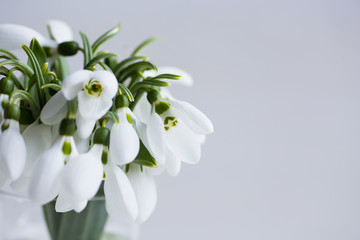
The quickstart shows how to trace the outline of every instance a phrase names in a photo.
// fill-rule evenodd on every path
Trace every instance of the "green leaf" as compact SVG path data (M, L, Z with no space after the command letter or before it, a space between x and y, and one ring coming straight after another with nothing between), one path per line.
M14 82L15 86L19 89L23 90L24 88L22 84L21 84L19 80L16 76L16 75L11 72L11 76L10 77ZM6 68L2 66L0 68L0 74L5 76L9 76L10 72L11 71ZM19 70L21 70L17 67L15 67L11 69L12 71Z
M28 56L29 58L29 60L33 67L34 71L34 77L35 77L37 81L36 80L37 89L39 96L40 105L42 106L46 103L46 99L45 92L41 87L42 86L45 84L41 69L41 68L37 59L35 55L30 48L23 44L22 47Z
M85 69L87 69L91 68L95 65L99 63L102 59L109 57L115 57L119 55L112 53L102 53L98 55L89 61L87 65L86 64Z
M52 32L52 30L49 24L47 24L47 28L49 35L52 40L56 41L56 40Z
M60 80L64 80L66 76L67 76L71 73L70 68L67 62L65 57L61 56L55 60L54 66L54 70L57 76Z
M176 80L180 80L181 75L180 77L180 75L166 74L161 74L154 77L150 78L147 79L152 80L159 80L163 79Z
M148 57L142 56L133 56L135 57L130 57L126 59L125 59L117 64L114 68L114 71L113 71L116 76L118 76L118 75L122 69L123 68L129 64L130 63L138 60L142 60L147 61L148 59Z
M0 53L3 53L0 55L7 57L5 58L11 59L18 60L18 59L15 55L8 51L3 49L0 49Z
M162 39L159 37L153 37L151 38L150 38L141 43L133 52L131 55L132 56L136 56L139 51L143 48L149 44L153 42Z
M111 72L112 72L112 69L106 64L102 62L97 63L105 70Z
M92 52L93 54L92 48L89 41L87 37L84 33L80 32L81 37L83 42L84 54L84 69L85 67L90 61L93 57L93 56Z
M45 51L40 44L37 39L33 38L30 44L30 48L34 54L39 63L40 66L43 66L47 61L46 55Z
M105 119L110 119L114 122L117 123L119 122L119 118L117 114L115 113L117 112L109 111L102 117Z
M9 60L5 60L0 62L0 67L6 65L10 65L18 67L18 69L26 75L30 77L34 74L34 72L32 68L18 60L10 59Z
M120 70L119 77L119 82L122 82L132 75L133 73L142 72L146 70L152 70L150 69L157 71L157 70L156 66L151 63L146 61L141 61L143 62L137 62L128 66L121 71Z
M119 90L126 95L130 102L134 101L134 98L131 92L127 87L120 83L119 84Z
M12 91L11 98L14 100L18 98L22 98L21 99L26 101L34 112L35 116L36 114L37 116L40 109L40 106L38 104L29 93L23 90L17 90L13 92Z
M152 86L159 87L166 87L171 85L167 82L158 80L149 79L151 80L145 80L141 82L136 83L131 89L132 92L136 92L138 89L142 88L147 89Z
M58 91L61 90L61 86L57 84L53 83L48 83L50 84L46 84L41 87L44 88L51 88Z
M117 24L117 25L105 33L101 36L94 42L92 46L93 52L94 53L95 53L99 46L103 44L106 41L114 36L119 32L121 28L120 24Z
M133 162L134 163L135 163L142 166L153 167L157 167L157 165L156 161L153 157L149 152L145 146L140 139L140 148L139 152L137 156Z

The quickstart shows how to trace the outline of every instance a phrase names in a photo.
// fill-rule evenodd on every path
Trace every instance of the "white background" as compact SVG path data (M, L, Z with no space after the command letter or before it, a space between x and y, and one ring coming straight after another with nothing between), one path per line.
M143 40L154 35L162 36L163 40L153 44L144 51L157 66L172 65L190 72L196 81L193 88L177 87L172 91L177 98L191 102L211 118L215 127L215 133L209 136L203 148L201 163L195 166L184 165L181 174L175 178L164 175L157 179L159 200L155 213L141 228L141 239L148 240L221 239L266 240L319 240L360 239L360 152L359 69L360 57L360 3L355 0L307 0L243 1L237 0L209 1L165 1L57 1L2 1L0 21L23 24L46 34L45 22L49 19L62 19L71 25L79 41L78 30L85 32L92 41L105 31L120 22L123 28L120 34L105 46L125 58L135 46Z

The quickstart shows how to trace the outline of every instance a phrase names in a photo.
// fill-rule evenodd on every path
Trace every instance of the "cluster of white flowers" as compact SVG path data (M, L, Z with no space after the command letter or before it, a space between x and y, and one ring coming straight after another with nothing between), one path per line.
M49 21L53 39L45 37L33 30L23 26L8 24L0 24L0 48L5 60L0 63L0 73L2 77L0 81L0 121L2 128L0 135L0 185L2 189L11 189L27 196L33 201L43 205L56 199L56 212L66 212L72 210L80 213L87 205L88 201L94 198L100 189L103 189L107 213L130 221L143 222L149 217L155 208L157 198L154 176L165 171L174 176L180 172L181 162L195 164L199 161L201 148L206 135L213 132L213 125L206 116L191 104L177 100L161 85L160 76L171 79L178 75L182 75L179 82L190 86L193 80L187 73L176 68L164 67L154 71L147 68L135 71L140 75L124 74L120 76L103 62L97 62L89 68L73 72L62 79L52 77L59 74L56 70L50 71L49 65L56 63L56 57L62 57L59 45L73 40L69 26L60 21ZM37 71L34 62L25 67L7 51L21 49L22 44L28 45L35 36L41 46L51 53L41 68L41 72ZM23 79L17 78L13 72L21 69ZM143 82L144 88L134 87L134 83ZM44 77L43 85L39 79L40 74ZM135 102L130 98L135 95ZM34 50L34 56L39 58ZM128 95L124 89L129 89Z

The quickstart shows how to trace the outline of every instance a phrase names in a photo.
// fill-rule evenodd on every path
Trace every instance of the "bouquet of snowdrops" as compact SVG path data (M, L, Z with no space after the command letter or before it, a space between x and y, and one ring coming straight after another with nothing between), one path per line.
M157 67L145 56L139 55L140 49L157 39L150 38L138 46L127 59L119 59L115 53L99 50L103 43L117 34L120 29L118 25L106 32L91 44L86 35L80 31L82 43L74 42L71 29L63 21L53 20L48 23L49 37L45 37L34 30L24 26L9 24L0 24L0 121L1 125L0 142L0 184L2 191L13 191L43 205L46 222L52 239L100 239L108 214L128 221L140 223L148 219L156 205L156 190L154 176L165 171L174 176L179 174L181 163L196 164L200 158L200 149L206 135L214 131L212 124L203 113L189 103L175 99L167 89L171 82L179 82L190 86L193 80L186 72L172 67ZM70 72L66 57L82 53L84 62L83 68L74 72ZM26 52L26 61L21 61L13 54L13 50Z

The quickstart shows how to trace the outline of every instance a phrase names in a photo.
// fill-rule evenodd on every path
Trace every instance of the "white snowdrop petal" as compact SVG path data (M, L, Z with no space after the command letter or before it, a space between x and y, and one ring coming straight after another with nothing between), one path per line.
M67 100L71 100L75 98L77 96L78 92L82 90L83 88L84 83L87 83L91 78L93 74L93 72L89 70L81 70L73 73L66 77L63 82L62 87L62 91L64 95L64 96Z
M59 124L62 120L66 117L68 108L67 107L67 101L64 96L62 91L58 91L54 96L52 96L42 109L40 116L41 121L46 124L51 125Z
M0 137L0 164L1 172L6 175L9 179L13 181L19 178L23 172L25 166L26 160L26 148L24 140L22 136L19 131L14 129L10 126L7 130L2 133Z
M143 122L146 123L148 122L149 118L151 115L151 105L148 101L145 95L143 95L140 99L133 111L133 112L138 119Z
M65 167L62 174L62 184L65 189L76 201L76 202L88 200L95 196L98 190L102 180L103 176L103 167L101 159L103 149L103 145L95 144L88 153L82 154L75 157L71 159Z
M105 98L102 96L98 97L94 96L89 96L84 92L86 91L82 91L78 93L78 110L82 117L83 118L87 119L96 120L100 119L108 111L112 104L113 103L111 98Z
M76 131L73 137L78 150L79 154L81 154L85 153L89 151L89 138L82 139Z
M56 41L56 42L61 43L67 41L72 41L73 39L73 34L71 29L68 24L60 20L57 20L53 19L55 20L50 20L46 23L50 26L51 32Z
M166 169L169 175L172 176L176 176L179 174L181 167L181 160L168 148L166 152L166 164L165 162Z
M114 74L108 71L102 70L97 71L93 72L92 78L100 82L104 90L103 91L101 96L104 98L110 99L114 97L118 89L118 82Z
M57 140L52 146L43 153L35 163L31 179L29 186L29 196L32 200L41 204L44 204L54 199L59 192L60 188L60 175L62 170L64 166L64 156L62 151L62 147L64 142L64 137Z
M114 124L112 128L111 127L109 152L112 160L118 164L123 165L129 163L134 160L138 153L140 145L138 136L135 130L132 125L125 120L120 122L119 124Z
M186 163L193 164L197 164L200 159L201 151L201 147L200 149L201 144L197 135L193 132L183 123L179 121L176 127L169 128L171 129L165 132L165 136L167 145L177 158Z
M164 127L163 122L159 115L154 111L151 116L148 123L147 128L147 137L150 147L151 151L156 159L158 163L163 164L165 161L165 148L166 144L164 136Z
M106 209L109 214L110 215L116 218L123 219L123 220L133 222L136 218L138 214L138 208L136 199L135 194L133 190L129 180L123 171L110 160L105 167L106 177L104 185L104 190L106 201Z
M137 133L142 142L147 149L154 158L156 159L157 163L163 164L164 163L164 159L160 159L162 158L156 156L152 150L149 143L147 135L147 126L142 122L138 120L134 120L134 126Z
M156 186L153 176L145 171L141 171L139 166L135 164L132 164L127 175L134 190L138 205L138 216L136 220L137 223L141 223L147 220L153 212L156 206L157 199L157 195Z
M26 145L27 154L26 159L25 173L28 173L31 169L32 168L35 161L38 157L43 152L48 148L50 147L52 138L51 133L52 130L50 126L43 124L39 124L37 120L36 121L26 128L22 134ZM33 140L36 139L36 141Z
M193 131L198 134L209 134L213 132L214 130L213 125L207 116L204 114L199 110L189 103L181 101L171 101L170 99L169 103L170 103L172 108L174 109L177 116L179 118Z
M28 46L33 38L36 38L42 46L55 47L57 46L56 42L46 38L43 35L32 29L21 25L13 24L0 24L0 49L11 50L21 49L21 45L24 44Z
M80 114L77 114L76 116L77 132L80 138L85 139L89 138L94 128L95 124L97 120L90 120L83 118L82 118Z
M75 202L73 206L74 211L78 213L79 213L85 209L87 205L88 201L82 201L80 202Z

